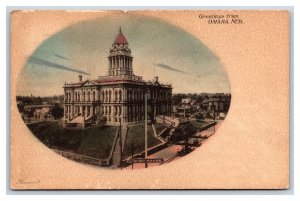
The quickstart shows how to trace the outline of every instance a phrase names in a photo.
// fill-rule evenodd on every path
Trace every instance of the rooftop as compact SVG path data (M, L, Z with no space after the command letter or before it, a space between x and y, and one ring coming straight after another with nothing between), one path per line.
M116 38L114 42L114 43L119 44L128 44L128 42L124 35L123 34L121 30L121 26L119 32L119 33Z

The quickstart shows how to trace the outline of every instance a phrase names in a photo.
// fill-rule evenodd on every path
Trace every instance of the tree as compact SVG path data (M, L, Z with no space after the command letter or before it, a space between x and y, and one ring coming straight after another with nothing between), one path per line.
M51 113L54 118L54 119L58 119L62 118L64 113L64 109L58 104L57 103L51 108L49 112Z
M184 150L186 153L189 149L189 145L190 146L188 142L189 142L189 138L194 135L197 131L197 128L190 122L186 122L186 123L179 125L174 131L172 135L171 137L170 135L170 140L176 142L184 140Z
M199 111L197 114L196 112L195 118L198 119L203 119L201 120L205 119L203 113L202 115Z
M106 116L100 116L100 114L97 118L96 123L97 126L102 127L106 124L107 120Z
M199 95L198 97L197 95L196 102L198 103L202 103L203 99L203 97Z

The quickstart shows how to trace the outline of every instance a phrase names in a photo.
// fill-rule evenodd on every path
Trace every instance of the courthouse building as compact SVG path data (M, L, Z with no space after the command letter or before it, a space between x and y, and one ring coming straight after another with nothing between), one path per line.
M107 124L112 125L127 124L143 122L145 115L145 93L149 93L148 108L149 118L153 118L157 115L171 115L172 86L160 83L157 76L151 81L144 81L141 76L134 75L133 68L133 58L131 54L131 50L127 41L120 28L120 30L110 49L108 59L108 76L100 76L95 80L83 80L81 75L79 75L79 81L71 83L65 83L64 87L64 118L67 125L72 125L83 126L95 123L95 117L104 116L107 118Z

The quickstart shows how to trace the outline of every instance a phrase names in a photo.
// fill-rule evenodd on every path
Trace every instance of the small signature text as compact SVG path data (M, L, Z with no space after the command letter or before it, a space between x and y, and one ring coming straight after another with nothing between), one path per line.
M30 180L22 179L18 179L17 182L19 184L35 184L40 183L40 180Z

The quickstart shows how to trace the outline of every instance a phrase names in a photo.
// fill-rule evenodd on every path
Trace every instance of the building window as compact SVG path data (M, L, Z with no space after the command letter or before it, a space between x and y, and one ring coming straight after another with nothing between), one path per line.
M111 97L112 93L110 89L109 92L109 98L108 102L111 102Z
M117 108L118 110L117 106L114 106L114 114L116 117L117 113Z
M122 91L120 89L119 94L119 102L123 101L122 100Z
M118 92L116 90L114 95L114 97L115 95L114 100L116 103L118 99Z
M90 99L90 91L88 91L87 94L87 100L89 103Z
M95 91L93 91L92 96L92 100L95 101Z

